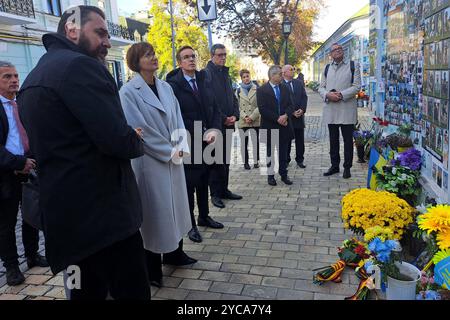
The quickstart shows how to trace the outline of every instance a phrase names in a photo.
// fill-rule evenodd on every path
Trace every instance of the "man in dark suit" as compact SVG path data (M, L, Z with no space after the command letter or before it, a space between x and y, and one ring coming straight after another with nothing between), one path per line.
M225 66L227 57L227 52L225 46L221 44L216 44L211 47L211 59L204 70L206 72L208 85L213 89L221 119L223 143L223 159L218 159L218 163L211 165L210 169L209 182L212 204L219 208L225 208L225 205L221 199L236 200L241 200L242 196L235 194L229 190L229 176L231 156L232 140L232 135L235 129L235 123L239 120L240 114L238 101L234 93L228 67Z
M206 226L217 229L222 229L224 225L212 219L209 215L209 209L208 178L209 176L208 167L203 156L203 152L208 145L214 143L218 135L217 131L208 131L211 129L217 129L220 133L221 123L220 113L218 112L213 90L207 86L205 70L200 72L196 71L196 55L192 47L188 46L183 46L178 51L176 57L180 68L173 71L168 74L166 80L172 87L179 102L184 124L186 129L190 134L190 145L191 155L188 159L184 161L184 165L190 210L192 224L192 228L188 234L190 240L199 243L203 241L201 235L198 230L194 215L195 203L195 192L197 195L197 203L199 215L198 221L200 226Z
M0 61L0 257L6 269L7 285L14 286L23 283L25 279L19 268L16 241L16 227L19 205L22 195L22 182L26 182L29 172L36 167L35 161L29 157L29 144L27 135L18 116L18 106L16 102L16 95L19 89L19 80L17 70L11 63ZM43 267L48 267L46 259L38 254L39 244L39 232L22 220L22 239L29 269L36 266Z
M139 193L130 160L143 155L142 130L128 126L122 109L116 84L104 63L111 45L105 15L99 8L90 6L77 6L69 9L64 13L58 27L58 33L44 34L43 42L47 52L27 78L18 96L18 103L22 106L20 114L30 139L30 145L39 165L40 191L40 207L43 214L43 226L46 242L46 256L54 274L76 265L80 273L70 275L80 278L79 286L69 287L71 300L104 300L110 295L113 299L150 299L150 290L142 238L139 230L142 223L142 208Z
M283 66L283 84L290 90L293 106L294 104L295 112L290 116L294 129L294 137L296 148L296 157L295 159L298 166L303 169L307 167L304 164L305 144L304 140L305 122L305 118L304 116L307 110L308 99L304 85L301 80L293 78L295 69L290 65ZM291 155L292 141L288 148L288 164L291 160Z
M288 164L287 160L288 154L288 146L293 137L293 129L289 115L293 114L294 109L288 88L282 84L282 70L280 66L273 66L269 68L269 82L257 89L257 100L258 106L261 116L261 129L266 129L267 136L268 180L269 185L276 186L277 184L275 179L273 170L275 161L272 161L272 156L275 152L275 146L278 150L279 162L279 173L284 183L291 186L294 183L289 179L287 170Z

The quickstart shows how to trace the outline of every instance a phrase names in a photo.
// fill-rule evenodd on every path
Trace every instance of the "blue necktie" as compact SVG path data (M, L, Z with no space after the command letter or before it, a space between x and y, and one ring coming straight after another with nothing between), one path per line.
M279 85L275 86L275 88L276 97L278 104L278 109L280 115L281 98L281 94Z

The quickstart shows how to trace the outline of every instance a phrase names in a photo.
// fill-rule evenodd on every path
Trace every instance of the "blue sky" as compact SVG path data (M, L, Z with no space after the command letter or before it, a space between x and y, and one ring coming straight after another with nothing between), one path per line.
M325 0L326 8L322 10L321 14L314 30L314 39L324 41L351 16L358 11L365 5L369 3L369 0ZM150 1L146 0L118 0L119 9L130 14L146 7Z

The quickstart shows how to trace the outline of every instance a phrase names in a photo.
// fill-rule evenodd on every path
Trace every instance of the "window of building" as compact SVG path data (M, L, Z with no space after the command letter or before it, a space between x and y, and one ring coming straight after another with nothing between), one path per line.
M47 0L47 13L48 13L55 16L61 16L62 14L61 5L61 1L59 0Z

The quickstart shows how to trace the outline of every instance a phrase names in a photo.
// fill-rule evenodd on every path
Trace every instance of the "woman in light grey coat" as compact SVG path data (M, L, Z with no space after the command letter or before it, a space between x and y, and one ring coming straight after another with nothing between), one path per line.
M141 230L149 266L149 274L152 285L160 287L162 283L161 253L165 264L182 265L196 263L195 259L190 258L182 251L182 237L192 228L182 158L188 155L189 149L178 102L169 84L156 78L155 73L158 68L158 62L153 47L147 43L139 43L132 46L127 53L127 61L129 68L138 74L119 91L124 112L129 124L136 128L142 129L144 145L144 156L131 162L139 186L143 210L143 222Z

